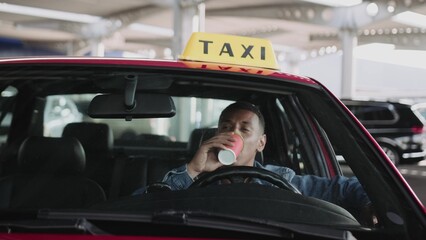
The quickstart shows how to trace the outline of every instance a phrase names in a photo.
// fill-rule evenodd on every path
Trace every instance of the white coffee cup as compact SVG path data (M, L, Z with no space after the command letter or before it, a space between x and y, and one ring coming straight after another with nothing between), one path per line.
M232 147L224 148L226 149L221 149L218 154L218 160L224 165L231 165L235 163L238 156L242 150L244 145L244 141L241 135L236 133L232 133L232 135L235 140Z

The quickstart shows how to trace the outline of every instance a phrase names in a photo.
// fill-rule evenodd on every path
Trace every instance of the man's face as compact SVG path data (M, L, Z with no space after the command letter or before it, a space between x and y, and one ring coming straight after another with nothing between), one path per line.
M242 166L253 166L255 156L257 152L263 151L266 141L266 136L263 132L258 116L254 113L250 111L246 110L237 110L230 113L223 115L219 124L218 131L219 133L230 132L234 132L238 133L243 137L244 141L244 146L242 151L238 157L235 165Z

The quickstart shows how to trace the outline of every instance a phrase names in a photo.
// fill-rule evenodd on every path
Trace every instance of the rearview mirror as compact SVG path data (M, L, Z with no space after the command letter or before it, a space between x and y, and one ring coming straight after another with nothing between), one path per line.
M173 117L176 113L176 109L173 100L170 96L162 94L143 94L139 93L134 95L134 103L130 108L125 102L125 95L115 94L98 95L91 100L88 110L88 115L93 118L123 118L127 120L130 120L134 118L166 118Z

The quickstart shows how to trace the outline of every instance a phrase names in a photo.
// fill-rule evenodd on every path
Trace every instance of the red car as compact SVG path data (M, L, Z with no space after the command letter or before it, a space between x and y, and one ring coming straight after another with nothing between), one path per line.
M0 224L0 239L86 239L90 238L143 239L426 239L426 210L378 144L345 106L325 87L313 79L279 72L269 44L263 40L207 34L195 34L188 46L195 47L195 54L189 47L178 61L93 58L28 58L0 60L0 85L1 89L0 112L1 133ZM227 127L219 117L224 109L234 102L250 103L253 108L249 112L264 120L263 145L254 160L260 167L234 165L221 167L190 179L191 185L181 185L180 169L189 170L200 149L226 133ZM250 144L249 136L255 127L241 127L246 151ZM344 159L355 177L344 176L337 159ZM368 199L368 212L361 212L344 203L359 204ZM214 156L219 147L208 152Z

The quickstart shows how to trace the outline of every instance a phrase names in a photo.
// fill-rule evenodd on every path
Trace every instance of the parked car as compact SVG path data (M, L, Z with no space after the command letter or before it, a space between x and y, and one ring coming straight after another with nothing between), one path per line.
M279 71L270 43L260 39L201 33L194 33L179 60L144 60L140 59L49 57L0 59L0 92L4 98L0 106L8 127L3 132L5 140L0 151L0 239L206 239L426 239L426 210L410 187L374 139L339 99L316 80ZM213 135L217 141L219 116L226 106L237 101L248 103L252 112L242 111L250 119L222 119L221 134L236 125L243 138L244 147L254 146L251 152L259 164L270 165L285 171L280 174L256 166L239 166L241 158L237 158L237 164L220 167L200 177L189 176L187 167L202 143L209 144ZM316 184L308 184L315 194L309 195L299 191L287 179L294 173L316 183L331 183L320 190ZM191 186L171 192L171 185L163 181L168 171L176 168L171 174L181 174ZM65 116L77 116L55 124L55 137L50 134L45 124L63 110ZM343 159L356 178L346 178L337 159ZM217 167L216 152L229 146L223 143L207 153ZM60 99L65 96L67 104L60 104L61 108L49 107L49 99ZM264 116L264 130L260 124L260 115ZM342 193L361 193L342 197ZM355 207L364 202L363 208Z
M423 104L413 104L395 101L354 100L343 100L343 102L367 129L376 140L392 161L396 165L403 163L417 162L424 159L426 155L426 135L425 120L421 113Z

